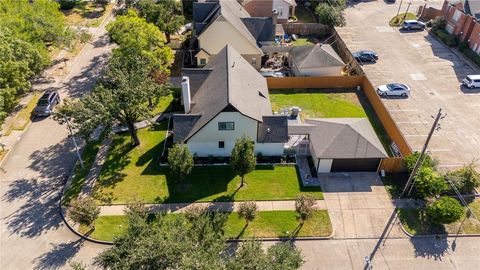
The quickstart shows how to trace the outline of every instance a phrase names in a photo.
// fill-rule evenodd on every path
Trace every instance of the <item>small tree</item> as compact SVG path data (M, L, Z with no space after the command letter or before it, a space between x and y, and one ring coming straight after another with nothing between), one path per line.
M246 223L245 227L248 226L249 222L253 221L255 219L258 208L256 203L252 202L243 202L239 204L238 213L239 217L245 219Z
M83 198L78 198L72 201L69 208L67 213L70 218L75 222L93 229L95 228L94 222L98 216L100 212L100 208L96 205L93 199L89 197Z
M443 177L439 173L435 171L431 168L425 167L420 170L415 179L414 186L416 189L419 196L423 198L430 197L437 195L439 195L448 190L448 186Z
M448 197L441 197L440 199L431 204L426 207L426 213L429 218L433 223L440 224L448 224L457 221L463 216L464 210L460 203L455 199Z
M409 172L412 172L415 165L421 153L417 151L409 155L404 158L405 164ZM422 166L422 168L425 167L436 169L438 162L438 161L427 154L425 154L424 159Z
M271 267L270 269L280 270L291 270L298 269L303 265L304 261L302 257L301 251L297 248L290 242L281 242L274 245L269 248L267 252L267 257L270 263Z
M180 144L176 144L168 150L168 162L170 167L170 171L175 180L183 181L191 172L194 164L193 157L189 151L188 147L184 144L178 145Z
M318 18L319 22L320 23L331 27L338 26L345 26L346 22L346 21L343 14L343 10L338 6L333 6L329 4L325 3L320 3L315 9L315 13Z
M296 199L295 204L295 208L297 213L298 213L301 224L303 224L311 217L314 212L315 200L315 198L309 195L298 195Z
M94 3L98 5L101 5L104 11L106 10L106 5L111 1L107 0L94 0Z
M465 193L472 193L476 187L479 187L480 183L480 174L476 171L476 167L473 162L456 171L447 173L446 178L451 181L460 192Z
M231 160L230 162L233 170L237 175L241 177L241 188L244 184L244 176L255 169L256 163L256 159L254 150L255 146L253 140L246 136L244 136L238 139L237 139L234 147L231 153Z

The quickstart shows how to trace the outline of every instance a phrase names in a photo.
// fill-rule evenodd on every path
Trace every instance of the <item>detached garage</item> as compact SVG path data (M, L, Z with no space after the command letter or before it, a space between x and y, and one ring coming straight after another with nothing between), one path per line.
M388 156L367 118L325 118L323 119L306 119L304 125L288 128L294 132L303 131L309 135L309 150L318 173L341 172L346 172L377 171L382 159Z

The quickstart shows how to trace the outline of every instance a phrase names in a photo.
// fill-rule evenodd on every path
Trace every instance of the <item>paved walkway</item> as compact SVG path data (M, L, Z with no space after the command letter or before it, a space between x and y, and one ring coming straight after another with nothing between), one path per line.
M181 213L193 207L199 207L206 208L210 211L215 211L226 212L237 211L238 207L241 202L206 202L204 203L176 203L154 204L148 204L146 205L151 211L156 212L164 211L168 212ZM290 200L288 201L254 201L257 205L259 211L286 211L288 210L295 211L295 201ZM113 215L123 215L126 205L113 205L109 206L101 206L100 216ZM315 207L320 210L325 210L326 208L325 200L317 200Z
M91 168L83 186L79 196L84 197L88 197L92 193L97 178L106 159L110 146L112 142L112 138L109 136L107 136L102 143L100 147L94 162Z

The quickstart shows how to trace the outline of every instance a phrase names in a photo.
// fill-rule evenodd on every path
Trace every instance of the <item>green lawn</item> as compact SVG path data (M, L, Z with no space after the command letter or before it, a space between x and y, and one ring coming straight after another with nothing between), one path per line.
M302 119L309 118L345 118L368 117L370 122L388 154L390 151L389 145L391 141L374 111L364 94L350 91L346 91L340 92L340 90L333 92L322 89L279 89L269 91L270 98L273 110L278 112L280 109L293 106L297 106L302 109L301 116Z
M185 180L183 185L175 184L173 179L169 176L167 167L159 165L159 158L162 152L167 123L163 122L153 126L153 128L139 130L139 137L142 145L132 149L130 145L130 139L128 135L118 135L114 137L112 145L97 182L96 191L94 196L100 204L120 204L129 202L134 198L142 199L147 203L176 202L249 200L279 200L294 199L299 193L309 193L319 199L324 198L319 187L309 188L301 186L296 166L257 166L256 170L245 176L246 185L239 190L240 178L235 176L229 166L217 166L195 167L189 177Z
M405 229L410 233L414 235L435 234L458 234L456 233L465 234L480 234L480 221L475 219L472 217L467 218L465 213L459 221L450 224L442 225L431 224L422 213L422 211L418 209L399 209L399 217ZM468 204L476 216L480 218L480 199Z
M178 107L181 105L175 103L175 98L179 101L181 89L179 88L171 88L171 92L170 94L166 96L161 98L159 103L155 107L152 111L152 115L157 115L164 112L170 112L177 111L182 109L184 108Z
M78 161L75 165L74 172L72 183L64 195L62 203L67 205L72 199L77 197L81 190L87 176L98 152L100 146L104 138L103 133L97 141L91 141L87 142L82 152L82 158L85 168L83 170Z
M386 177L382 177L382 181L387 191L392 199L399 198L399 197L403 191L403 189L409 176L407 173L398 173L394 174L388 173L387 172Z
M302 109L301 118L309 118L322 117L326 118L349 117L368 117L362 106L356 93L336 93L326 92L321 90L307 89L300 91L292 89L270 90L269 94L271 101L273 110L278 111L282 108L294 106L298 106Z
M297 40L293 41L292 42L293 46L297 46L312 45L316 44L313 40L312 38L298 38Z
M332 227L327 210L317 210L314 214L312 219L307 221L302 227L299 227L299 223L297 219L297 214L293 211L270 211L258 212L256 217L243 232L245 221L239 218L237 213L231 213L228 218L225 224L225 236L228 238L241 238L260 237L264 238L285 237L314 237L312 236L322 237L329 236L332 232ZM121 235L128 225L126 216L100 216L96 221L95 230L89 236L96 239L108 241L112 241L117 236ZM79 231L85 233L89 230L82 226ZM179 214L168 214L166 218L173 218Z
M403 24L404 20L405 13L401 13L397 16L395 16L390 20L389 25L392 26L400 26ZM416 20L417 18L415 14L410 12L408 13L407 14L405 20Z

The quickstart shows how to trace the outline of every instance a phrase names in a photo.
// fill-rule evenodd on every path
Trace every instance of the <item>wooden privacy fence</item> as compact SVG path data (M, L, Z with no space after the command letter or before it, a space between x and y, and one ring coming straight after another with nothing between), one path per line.
M383 126L390 139L396 144L402 156L410 155L412 152L411 148L387 109L376 92L376 90L370 81L366 76L327 76L325 77L289 77L277 78L273 77L267 78L267 84L269 89L297 89L320 88L355 88L360 86ZM402 160L402 158L388 158L385 162L385 171L390 172L395 172L404 171L404 164L398 160Z
M331 29L331 28L325 25L316 23L286 23L282 25L285 32L285 33L290 35L292 34L308 36L316 36L320 37L330 33Z
M401 172L405 172L406 170L405 162L403 158L401 157L390 157L388 158L382 159L380 167L380 170L384 170L386 172L390 173Z

